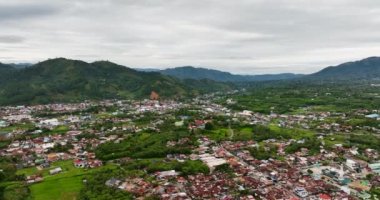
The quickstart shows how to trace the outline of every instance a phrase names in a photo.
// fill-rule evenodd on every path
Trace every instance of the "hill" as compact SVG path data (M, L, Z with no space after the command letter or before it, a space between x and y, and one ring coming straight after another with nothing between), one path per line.
M197 68L189 66L179 67L166 69L159 71L163 74L173 76L182 79L207 79L222 82L239 82L260 81L283 80L296 78L304 76L302 75L289 73L279 74L275 74L253 75L235 75L230 73L211 69L201 68Z
M332 66L325 68L318 72L304 77L308 79L329 80L337 80L335 81L344 80L348 80L352 81L359 80L363 80L380 79L380 57L370 57L365 59L357 61L344 63L337 66Z
M205 85L203 90L197 88L204 82L195 80L184 83L178 79L160 74L156 72L141 72L113 63L106 61L101 61L90 63L77 60L71 60L63 58L58 58L41 62L27 68L17 69L13 68L9 65L2 65L0 69L7 73L7 77L0 76L2 84L0 86L0 105L13 104L48 103L55 102L74 102L89 99L131 98L148 98L151 91L155 91L159 93L162 98L177 97L185 97L216 89L230 89L229 85L212 82L209 82ZM197 86L192 87L192 83Z

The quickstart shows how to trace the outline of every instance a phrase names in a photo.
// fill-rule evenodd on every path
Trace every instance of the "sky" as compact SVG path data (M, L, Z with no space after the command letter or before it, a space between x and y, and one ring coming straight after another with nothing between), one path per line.
M312 73L328 66L361 59L372 56L380 56L380 0L374 0L167 0L11 0L0 0L0 62L9 63L29 62L34 63L50 58L63 57L88 61L107 60L130 67L141 68L164 68L190 65L227 71L237 74L254 74L290 72L297 73Z

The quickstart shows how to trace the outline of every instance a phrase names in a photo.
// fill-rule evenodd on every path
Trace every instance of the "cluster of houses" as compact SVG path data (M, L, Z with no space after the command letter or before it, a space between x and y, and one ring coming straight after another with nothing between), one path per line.
M375 187L380 187L380 164L378 151L373 149L364 149L359 155L358 148L335 144L333 150L328 150L322 147L318 154L310 155L307 147L291 154L286 154L283 149L295 142L301 143L305 141L267 139L260 143L252 140L216 142L204 136L199 136L197 143L190 155L178 154L168 154L166 160L182 162L189 160L199 160L209 167L210 174L196 174L185 176L175 170L161 171L149 174L149 179L138 177L112 178L103 183L107 186L130 192L137 197L157 196L162 199L237 199L306 199L353 199L358 198L371 199L370 190ZM108 142L119 142L129 138L119 132L131 134L151 129L159 134L159 127L168 119L176 121L173 126L179 127L184 126L188 116L174 116L174 110L197 107L199 113L204 116L224 116L230 118L231 122L268 125L274 123L283 128L298 128L316 130L328 133L340 132L349 133L355 130L368 130L363 127L353 127L326 120L332 118L347 120L345 113L313 112L306 114L289 115L272 113L268 114L255 113L250 111L235 112L211 101L217 99L213 94L196 98L192 103L184 103L173 101L158 101L158 97L151 100L135 101L124 101L110 100L98 102L86 102L78 104L56 104L32 106L0 107L0 129L14 125L32 125L29 129L18 128L6 133L10 145L0 150L0 156L19 157L18 168L35 167L40 170L49 169L49 174L54 175L63 172L61 167L50 168L52 163L62 160L71 160L73 165L78 168L97 168L104 164L95 157L94 149L101 144ZM249 150L265 144L277 146L277 153L283 159L258 160ZM205 128L211 121L201 117L187 123L189 131ZM355 115L369 119L378 120L378 111L356 111ZM187 137L172 141L167 141L166 146L171 147L185 145L190 141ZM143 125L134 122L144 118L150 112L159 117ZM43 181L41 174L25 177L28 184L37 183ZM215 169L222 165L230 167L231 171L226 172ZM64 127L64 133L55 133L57 127ZM379 129L371 126L370 132L378 133ZM86 111L92 108L101 109L96 112ZM236 104L231 98L226 104ZM112 111L105 111L110 107L117 107ZM110 123L111 127L101 126L105 123ZM361 155L369 159L360 159ZM101 128L95 128L99 123ZM44 134L47 129L49 134Z
M294 200L301 199L329 200L336 199L370 199L369 189L380 186L380 162L372 164L354 157L350 150L337 147L336 152L344 151L348 159L342 163L333 161L338 157L334 152L325 152L314 156L308 155L308 151L304 149L293 154L285 155L284 160L259 160L253 157L245 148L256 148L259 144L253 141L240 141L236 142L228 141L217 143L204 137L198 140L199 146L189 157L177 159L185 159L202 160L210 169L210 174L199 174L184 176L174 170L157 172L149 175L155 178L154 184L141 178L119 180L116 185L112 184L115 179L111 179L105 183L107 186L114 187L130 192L138 197L145 197L151 195L158 196L162 199L235 199L237 194L242 199L290 199ZM232 169L233 175L220 171L214 171L215 167L226 164ZM321 161L331 161L327 164L322 164ZM373 174L373 178L368 178L368 174Z

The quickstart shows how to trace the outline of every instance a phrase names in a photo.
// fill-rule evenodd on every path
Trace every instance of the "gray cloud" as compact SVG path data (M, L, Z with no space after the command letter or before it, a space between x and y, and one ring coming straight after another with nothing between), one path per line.
M59 11L58 7L54 6L55 5L37 4L28 4L30 3L22 4L5 4L0 2L0 19L1 21L10 20L14 20L25 19L42 16L53 14Z
M110 60L130 67L150 67L155 66L161 68L188 65L207 67L238 73L250 74L287 72L308 73L316 71L326 66L376 55L380 52L380 0L319 0L238 0L234 1L220 0L205 0L201 1L183 0L74 0L70 1L58 0L15 0L10 3L0 3L0 46L3 56L1 62L34 62L54 57L66 57L91 61L102 59Z
M25 38L17 36L11 35L0 35L0 43L19 43L23 42Z

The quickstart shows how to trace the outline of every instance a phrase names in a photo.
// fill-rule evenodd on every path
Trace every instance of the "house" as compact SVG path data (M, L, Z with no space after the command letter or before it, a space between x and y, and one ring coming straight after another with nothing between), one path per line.
M60 125L59 121L57 120L59 119L54 118L53 119L49 119L40 121L39 126L41 127L45 127L47 126L52 127Z
M174 170L171 170L167 171L157 172L157 176L159 179L163 179L169 177L171 177L179 175L179 173Z
M380 175L380 162L371 164L368 165L371 170L376 173Z
M40 182L44 181L42 180L44 179L40 176L36 175L30 175L32 176L27 176L26 179L26 183L29 184Z
M51 153L47 155L47 160L50 162L54 162L59 160L59 157L57 153Z
M309 194L308 193L305 189L306 188L301 187L297 187L294 189L294 193L298 196L302 198L306 198Z
M74 160L74 166L78 168L85 168L87 165L87 161L78 159L76 160Z
M107 180L105 184L107 185L105 186L112 187L118 187L120 185L121 181L115 178L110 178L112 179Z
M89 160L87 164L90 168L94 168L102 166L102 161L98 160Z
M319 200L331 200L332 198L327 194L319 194L318 197Z
M50 175L52 175L57 174L62 172L62 168L60 167L58 167L49 171Z

